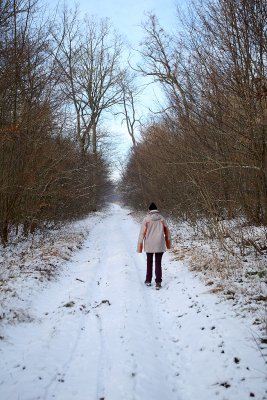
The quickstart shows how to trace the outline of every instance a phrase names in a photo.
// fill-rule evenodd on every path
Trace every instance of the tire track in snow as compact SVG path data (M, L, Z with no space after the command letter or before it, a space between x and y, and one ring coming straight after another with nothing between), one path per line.
M95 377L99 383L101 380L101 362L103 350L103 345L101 335L101 321L97 312L95 311L97 306L95 303L96 294L99 290L100 283L103 279L102 249L98 245L98 228L102 225L98 223L97 225L92 231L86 243L86 258L88 258L91 253L90 264L85 264L87 269L88 267L91 273L87 276L83 276L82 271L79 271L78 275L83 277L84 284L83 293L78 292L78 299L82 300L82 304L87 304L89 314L81 315L78 327L73 326L73 329L77 334L67 360L60 368L61 374L64 378L64 383L68 384L68 380L71 376L76 374L77 364L72 362L76 359L86 350L87 344L85 338L86 335L89 342L89 336L92 330L91 327L95 330L93 339L99 343L94 343L95 347L100 349L100 353L95 358L94 363L98 364L97 373ZM57 399L65 399L66 391L63 385L57 381L57 376L55 376L48 389L55 383L53 387L50 391L49 395ZM102 398L98 396L99 389L96 389L89 392L93 392L94 398ZM73 393L71 399L74 399L77 394L78 398L84 399L77 393ZM72 299L76 300L75 291ZM102 226L99 230L103 230ZM46 397L48 394L47 390Z
M160 337L161 333L157 322L153 320L153 309L147 289L143 283L143 278L144 267L143 262L138 255L133 256L136 244L132 239L133 235L129 230L129 217L124 228L123 219L125 212L118 208L110 218L105 221L106 231L112 231L112 241L107 241L103 251L105 255L101 262L107 267L103 270L105 278L101 282L108 281L107 285L102 287L98 300L106 298L111 300L111 307L107 310L101 309L102 334L106 343L103 355L105 361L100 364L104 366L104 375L107 380L102 388L101 396L105 397L103 393L108 393L108 399L130 399L161 398L178 400L172 391L177 389L169 382L170 378L169 373L173 367L167 363L167 359L161 348ZM116 352L120 353L122 360L119 368L110 364L110 359L114 359L114 352L116 358ZM115 315L120 315L115 328L111 336L109 330ZM120 376L120 387L116 393L113 382L116 376ZM134 223L130 220L130 226L135 228ZM122 337L120 342L117 338ZM134 304L133 299L138 303ZM174 370L171 375L175 375ZM113 226L117 223L117 227Z
M52 397L57 399L61 392L65 391L62 384L65 383L68 378L68 376L71 372L72 366L72 362L77 356L77 352L79 351L79 347L84 340L84 330L87 323L88 318L88 314L82 314L79 318L79 324L76 323L72 332L75 335L70 349L67 355L67 359L59 366L55 372L54 376L51 380L46 386L45 391L44 400L49 399ZM87 280L83 277L85 285L84 286L82 296L82 298L78 292L78 298L74 295L70 295L72 300L76 302L78 299L82 300L82 304L87 303L90 311L90 300L93 301L93 296L95 284L101 279L101 270L96 266L100 265L99 260L99 251L95 254L93 261L96 263L90 262L89 268L92 268L96 270L96 280ZM83 344L81 347L83 348Z
M112 364L117 360L111 360L108 348L117 345L109 340L110 334L109 330L112 328L112 324L109 324L108 328L105 326L107 318L107 313L112 316L114 305L113 297L109 307L102 303L102 305L94 311L97 321L99 336L99 342L101 343L98 363L97 390L97 399L103 399L107 397L110 398L109 393L109 376L112 369ZM101 274L101 282L98 286L95 295L97 300L95 300L97 304L101 304L101 301L109 301L111 293L109 289L115 284L112 281L112 274L109 269L109 265L113 255L109 250L109 241L104 241L102 245L102 254L101 263L102 267ZM114 227L113 214L110 221L107 219L104 224L111 224L112 232L110 236L114 240L114 233L119 233L119 228ZM103 236L103 230L97 236L100 241ZM129 393L134 393L134 388L132 391L129 386L128 389ZM127 393L120 398L128 399ZM107 227L105 234L111 233ZM111 379L115 379L113 375ZM123 287L118 289L123 290ZM121 317L124 314L120 314Z

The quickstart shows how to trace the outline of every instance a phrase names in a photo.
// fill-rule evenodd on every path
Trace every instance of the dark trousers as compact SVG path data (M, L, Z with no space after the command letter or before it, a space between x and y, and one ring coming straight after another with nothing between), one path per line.
M147 267L146 282L151 282L153 274L153 255L155 254L155 270L156 280L155 278L156 283L161 283L162 281L162 269L161 264L163 253L163 252L159 253L145 253L147 254Z

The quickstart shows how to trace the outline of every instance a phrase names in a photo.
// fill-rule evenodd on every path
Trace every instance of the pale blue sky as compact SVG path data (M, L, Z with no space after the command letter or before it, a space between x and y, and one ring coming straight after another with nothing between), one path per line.
M100 17L109 17L117 30L128 38L129 42L133 44L137 44L142 36L142 32L140 27L141 21L145 21L145 13L151 11L157 15L162 25L167 28L174 28L177 21L176 18L176 6L181 6L188 2L185 0L80 0L76 1L72 0L65 0L65 3L72 8L75 4L79 4L81 13L85 13L97 15ZM46 2L52 6L53 8L57 2L54 0L47 0ZM61 4L64 1L60 1Z
M141 29L140 27L141 21L145 19L145 12L152 11L157 15L158 15L161 21L164 26L174 26L175 22L176 6L175 0L81 0L80 3L82 9L87 10L87 12L99 15L104 17L106 16L110 18L116 28L123 34L127 36L128 40L134 44L138 42L142 35Z
M133 48L137 48L143 36L143 32L140 24L145 21L147 12L152 12L157 16L161 25L168 31L172 31L177 29L177 23L176 11L177 7L184 7L190 0L81 0L77 1L71 0L65 0L65 2L69 7L73 7L79 3L80 17L82 18L83 14L95 15L101 18L108 17L116 30L125 37L127 41ZM117 136L117 154L121 154L122 158L126 154L131 145L130 138L125 128L118 117L114 118L109 114L106 126L110 130ZM149 107L157 111L158 105L158 101L163 102L160 92L156 87L149 86L141 99L138 109L139 113L144 117L149 113ZM44 0L52 9L56 6L56 0ZM64 0L60 0L60 4L64 3Z

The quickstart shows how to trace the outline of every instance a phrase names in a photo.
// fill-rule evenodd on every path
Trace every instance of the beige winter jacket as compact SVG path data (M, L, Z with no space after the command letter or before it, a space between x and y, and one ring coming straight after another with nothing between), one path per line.
M143 249L143 242L144 244L144 251L148 253L153 253L164 252L171 247L171 240L169 230L166 223L164 219L157 210L153 210L145 217L142 223L138 240L137 252L141 253Z

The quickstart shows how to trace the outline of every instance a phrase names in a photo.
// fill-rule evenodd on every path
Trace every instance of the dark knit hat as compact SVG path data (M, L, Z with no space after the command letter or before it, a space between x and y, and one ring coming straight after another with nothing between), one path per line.
M149 207L149 209L150 211L155 210L157 210L157 208L156 204L152 202Z

